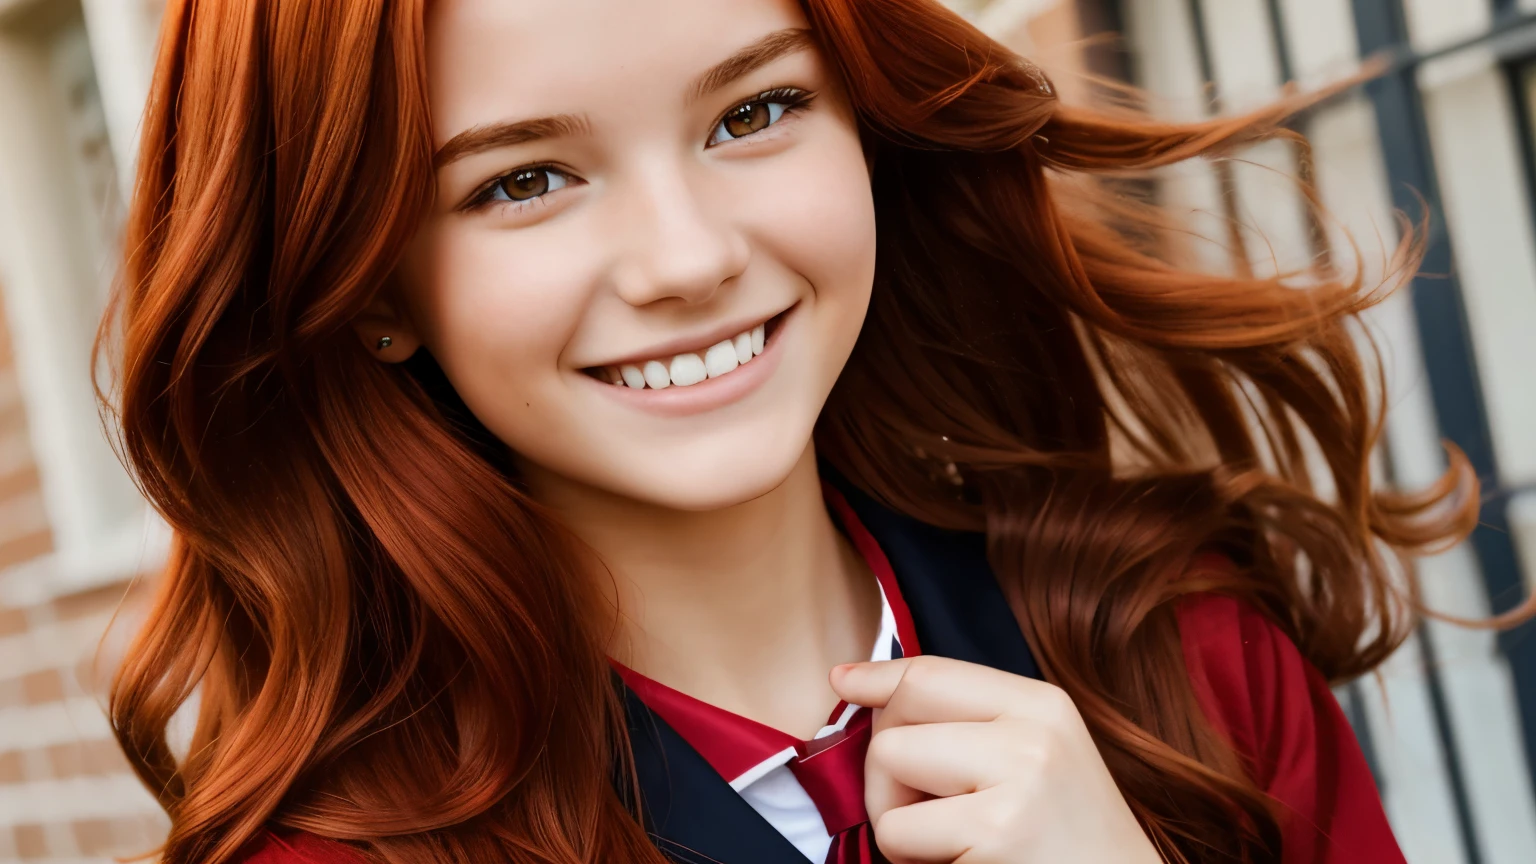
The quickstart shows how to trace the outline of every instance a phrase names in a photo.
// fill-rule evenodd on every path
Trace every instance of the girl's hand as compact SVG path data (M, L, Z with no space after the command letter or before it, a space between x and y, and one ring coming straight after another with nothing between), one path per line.
M1162 860L1122 797L1071 699L1056 686L979 665L941 657L921 656L888 661L851 664L834 668L829 681L843 700L876 709L865 769L865 801L879 849L893 862L993 864L1161 864Z

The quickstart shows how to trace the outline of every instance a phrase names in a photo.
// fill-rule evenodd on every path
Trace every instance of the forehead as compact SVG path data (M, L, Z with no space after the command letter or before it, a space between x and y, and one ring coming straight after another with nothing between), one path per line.
M429 77L437 144L466 128L484 122L566 112L601 111L603 101L616 107L645 94L664 97L682 109L685 88L700 72L772 30L809 26L797 0L437 0L428 6L427 23Z

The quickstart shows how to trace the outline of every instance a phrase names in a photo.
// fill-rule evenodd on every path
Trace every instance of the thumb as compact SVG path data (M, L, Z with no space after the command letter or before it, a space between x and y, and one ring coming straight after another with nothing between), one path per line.
M829 674L829 683L838 697L852 704L874 708L884 708L899 685L910 659L901 659L845 664L834 667Z

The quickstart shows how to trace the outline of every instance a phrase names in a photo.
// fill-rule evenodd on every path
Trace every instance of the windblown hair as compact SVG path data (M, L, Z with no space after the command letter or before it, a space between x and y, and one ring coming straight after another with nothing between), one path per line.
M148 497L176 530L173 552L150 613L112 687L111 720L131 763L171 817L166 863L225 862L264 827L296 828L347 841L376 861L661 862L640 824L622 720L574 540L521 489L502 448L462 407L425 351L405 367L376 363L348 325L387 281L434 193L421 0L174 0L168 2L127 231L125 276L115 307L123 346L116 394L124 454ZM1323 273L1308 281L1190 272L1165 251L1165 219L1105 181L1279 136L1303 99L1237 118L1182 124L1063 105L1041 72L931 0L802 0L821 48L852 100L871 156L879 245L871 313L815 433L818 453L885 504L936 525L987 532L991 561L1045 674L1073 697L1133 810L1170 860L1277 860L1279 819L1238 756L1203 716L1183 662L1173 609L1191 591L1226 591L1267 613L1330 680L1349 679L1378 665L1403 639L1418 606L1394 579L1397 555L1460 539L1475 520L1477 482L1457 452L1438 486L1411 498L1373 488L1369 461L1383 422L1379 374L1353 323L1381 290ZM198 718L186 753L173 752L166 726L190 698ZM1209 550L1235 563L1222 573L1190 569ZM1415 264L1412 231L1394 258L1403 274Z

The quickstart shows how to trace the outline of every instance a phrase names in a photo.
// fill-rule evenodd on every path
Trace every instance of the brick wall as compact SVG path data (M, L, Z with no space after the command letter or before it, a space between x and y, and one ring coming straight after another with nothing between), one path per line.
M110 732L103 712L105 673L95 667L97 647L119 607L133 609L127 583L118 583L28 606L9 606L0 598L0 861L100 862L153 849L167 826L148 793L132 775ZM4 320L0 316L0 576L4 580L49 578L52 544Z
M38 471L32 459L19 383L15 371L8 330L0 317L0 570L37 557L51 550L52 543L42 502Z

